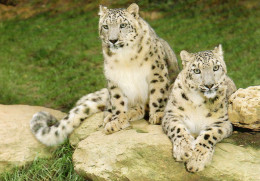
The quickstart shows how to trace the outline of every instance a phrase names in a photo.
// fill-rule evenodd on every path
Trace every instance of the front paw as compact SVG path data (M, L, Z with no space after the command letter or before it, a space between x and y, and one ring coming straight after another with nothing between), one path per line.
M110 120L105 124L105 128L104 129L106 134L110 134L121 130L126 128L130 126L127 116L125 114L122 114L118 115L112 116L112 118L107 118Z
M206 165L210 164L214 152L214 148L208 146L204 144L196 144L195 149L193 150L191 158L188 161L186 166L188 171L191 172L198 172L203 170Z
M191 135L185 135L181 137L176 137L175 141L173 143L173 156L176 160L177 161L184 161L184 162L189 159L192 155L193 150L192 147L192 146L194 139Z
M156 112L158 113L151 114L149 118L149 120L150 124L159 125L161 124L162 119L164 115L164 113L162 112Z

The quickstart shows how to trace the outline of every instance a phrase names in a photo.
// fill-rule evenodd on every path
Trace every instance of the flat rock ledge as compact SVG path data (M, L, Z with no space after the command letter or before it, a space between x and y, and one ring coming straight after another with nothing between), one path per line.
M60 119L66 115L59 111L54 110L42 107L35 106L19 105L0 105L0 173L7 171L17 166L23 166L27 164L32 162L36 157L47 158L51 156L51 151L55 148L49 148L43 145L36 140L30 130L29 122L32 118L33 114L39 111L45 111L49 112L55 116Z
M230 121L236 126L244 128L251 129L254 131L260 131L260 86L252 86L245 89L240 88L233 94L231 96L229 100L230 105L229 103L228 112Z
M74 168L78 174L82 175L87 179L96 181L106 181L111 180L126 181L158 181L179 180L183 181L202 180L230 180L234 181L255 180L260 180L260 144L257 148L249 147L242 147L228 142L224 142L217 144L216 150L211 164L204 171L196 173L191 173L187 172L183 163L175 162L172 156L172 145L170 141L162 131L161 126L154 125L150 125L144 120L140 120L132 123L132 128L109 135L105 135L101 129L97 127L95 132L93 128L89 133L85 132L85 136L81 135L81 141L77 143L77 147L73 155ZM91 120L96 120L96 125L100 125L102 122L100 114L92 116ZM77 130L72 134L77 134Z

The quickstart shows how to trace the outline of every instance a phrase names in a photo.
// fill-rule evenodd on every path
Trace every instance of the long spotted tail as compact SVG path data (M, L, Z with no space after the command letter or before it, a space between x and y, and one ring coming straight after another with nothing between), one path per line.
M108 97L109 95L108 90L105 88L99 91L87 95L83 97L77 102L75 107L71 110L68 115L59 121L53 116L46 112L39 112L35 114L30 122L30 127L32 132L40 142L48 146L58 145L64 141L71 132L81 124L85 119L89 117L95 113L100 112L104 110L108 101Z

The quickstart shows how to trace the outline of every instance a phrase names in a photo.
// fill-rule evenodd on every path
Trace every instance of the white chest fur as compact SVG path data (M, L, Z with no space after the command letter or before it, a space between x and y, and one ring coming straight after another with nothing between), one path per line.
M209 110L206 106L204 102L204 98L200 95L198 95L198 93L193 92L195 93L190 92L190 93L186 95L190 98L193 103L184 104L183 106L185 110L185 113L186 117L184 121L190 132L194 134L198 134L208 126L208 125L212 124L215 120L215 118L211 117L207 117L208 112L209 114Z
M128 100L128 104L133 105L137 102L147 103L148 98L148 89L149 87L147 79L150 73L151 67L149 61L145 62L144 61L145 56L147 51L148 51L148 47L143 47L143 51L137 54L137 46L132 47L125 47L121 50L117 50L113 56L109 57L105 56L107 63L104 68L105 68L105 74L106 78L112 81L117 84Z
M133 105L135 102L139 102L141 101L143 103L147 102L148 96L148 85L147 78L150 72L150 67L147 63L141 66L134 63L130 64L114 63L111 69L111 67L105 67L105 72L106 78L107 78L117 84L124 94L128 99L129 104Z

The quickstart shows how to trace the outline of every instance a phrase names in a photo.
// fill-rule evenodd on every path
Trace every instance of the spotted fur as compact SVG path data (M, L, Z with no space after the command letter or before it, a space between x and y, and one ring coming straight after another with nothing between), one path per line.
M169 44L157 36L152 28L139 15L139 8L137 4L132 4L126 9L109 9L100 5L99 35L102 42L102 46L104 61L104 73L107 80L107 88L92 94L83 97L64 119L59 122L52 116L47 113L42 112L35 114L31 122L31 128L37 139L47 145L55 145L60 143L83 121L94 113L106 110L104 121L105 133L112 133L130 126L129 122L143 118L145 114L145 110L149 110L149 122L152 124L160 124L167 101L168 91L170 83L175 80L179 71L176 57Z
M162 122L163 130L171 140L173 144L173 155L176 161L182 161L186 162L187 170L191 172L195 172L203 170L205 166L210 163L213 155L215 144L225 138L231 135L232 131L232 126L228 118L227 109L227 102L228 98L236 89L235 85L232 80L228 77L225 63L223 57L222 47L221 45L213 50L194 53L189 53L186 51L181 51L181 57L183 65L183 69L178 76L173 86L165 111L165 115Z

